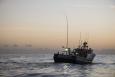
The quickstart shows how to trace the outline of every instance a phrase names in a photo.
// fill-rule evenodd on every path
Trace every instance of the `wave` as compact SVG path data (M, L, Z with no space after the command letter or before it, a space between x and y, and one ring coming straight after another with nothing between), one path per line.
M104 65L115 65L114 61L113 63L106 63L96 62L98 63L93 63L90 65L101 65L99 64Z
M68 74L55 74L43 73L32 73L30 74L24 74L13 76L14 77L70 77L70 75Z
M67 63L54 63L53 61L47 62L19 62L12 61L8 62L0 62L0 64L20 64L33 65L31 64L40 65L55 65L64 64L77 65L82 65L80 64ZM90 64L82 64L85 65L100 65L98 64L104 65L108 64L110 65L114 64L113 65L115 64L114 62L112 63L107 63L99 62L95 62L94 64L94 62Z

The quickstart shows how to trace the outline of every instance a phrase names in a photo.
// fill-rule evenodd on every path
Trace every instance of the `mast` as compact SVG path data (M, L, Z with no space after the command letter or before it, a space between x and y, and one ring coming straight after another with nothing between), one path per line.
M68 48L68 19L66 15L66 19L67 29L67 36L66 45L67 50Z

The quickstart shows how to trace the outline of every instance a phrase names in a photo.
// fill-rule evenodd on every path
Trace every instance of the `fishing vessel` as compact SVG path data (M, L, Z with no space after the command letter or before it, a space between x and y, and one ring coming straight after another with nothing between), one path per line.
M56 53L55 52L53 58L55 63L70 63L85 64L92 63L93 60L96 55L93 51L93 49L88 47L88 43L89 42L85 41L76 48L72 49L68 47L68 20L66 15L67 25L67 37L66 48L64 48L64 50L60 52L60 51Z
M88 48L87 42L85 41L81 47L76 48L72 50L70 48L66 48L65 50L60 52L54 53L54 62L57 63L71 63L84 64L92 63L93 60L95 56L95 53L93 53L93 49L92 48Z

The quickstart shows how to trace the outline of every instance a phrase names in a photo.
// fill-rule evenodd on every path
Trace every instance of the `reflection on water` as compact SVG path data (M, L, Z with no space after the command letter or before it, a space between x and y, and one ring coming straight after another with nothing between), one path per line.
M93 64L80 65L76 64L64 63L54 63L53 61L52 54L25 54L21 55L13 54L8 55L9 54L5 55L0 55L0 77L115 77L115 55L97 55L93 63Z

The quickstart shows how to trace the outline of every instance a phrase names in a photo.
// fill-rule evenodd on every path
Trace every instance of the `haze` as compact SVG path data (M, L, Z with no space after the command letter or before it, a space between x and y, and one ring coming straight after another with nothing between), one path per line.
M115 47L115 0L0 0L0 46L1 48L5 45L11 46L15 44L20 45L18 46L22 47L26 44L28 44L34 48L34 47L39 48L60 48L66 44L66 14L68 18L69 28L69 47L74 47L78 46L78 44L80 36L80 31L82 35L82 40L87 40L89 41L89 45L93 48L100 49L114 49Z

